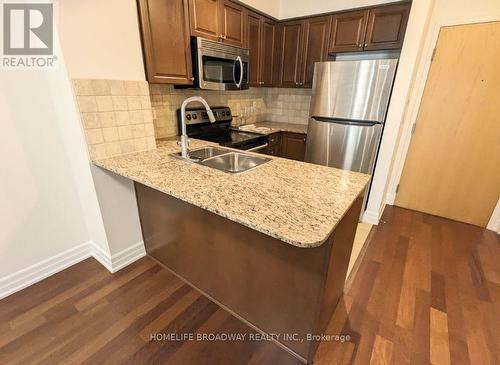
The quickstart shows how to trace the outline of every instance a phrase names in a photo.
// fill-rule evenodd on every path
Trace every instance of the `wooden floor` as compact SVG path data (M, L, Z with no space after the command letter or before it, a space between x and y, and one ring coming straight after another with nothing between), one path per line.
M341 301L329 325L328 334L350 335L350 341L324 341L319 347L314 364L500 364L500 241L498 235L476 227L399 208L388 207L381 223L370 236L369 246L350 288ZM151 333L201 334L206 333L242 333L248 335L254 331L183 283L149 258L145 258L113 275L93 259L89 259L24 290L0 301L0 364L74 364L78 363L93 364L111 363L150 364L297 364L297 360L272 343L251 341L217 342L180 340L150 341Z

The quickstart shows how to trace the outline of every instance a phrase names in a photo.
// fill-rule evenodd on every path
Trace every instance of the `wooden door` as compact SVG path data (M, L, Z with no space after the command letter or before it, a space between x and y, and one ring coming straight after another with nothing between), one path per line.
M417 120L416 129L409 148L396 200L396 205L423 212L485 227L500 196L500 91L500 70L497 63L500 58L500 22L493 22L442 28L426 85Z
M221 16L219 15L220 8L218 0L189 0L190 19L191 35L214 40L220 40L221 30L219 25Z
M364 46L364 50L395 49L401 48L403 43L408 18L410 10L411 4L404 4L402 5L396 5L377 8L370 10L368 23Z
M301 87L312 87L312 84L314 72L314 63L327 60L328 56L328 49L329 33L331 26L331 16L322 16L324 17L309 18L304 21L303 53L302 58L302 64Z
M249 65L249 86L260 86L260 77L261 43L261 18L259 15L252 13L247 14L248 40L248 47L250 52Z
M228 0L220 0L220 14L221 16L220 23L221 36L224 42L233 45L240 47L244 47L245 35L245 15L243 7Z
M192 70L190 46L188 8L187 0L173 0L169 1L159 0L138 0L140 21L146 68L147 80L152 83L192 84Z
M264 19L262 23L261 52L260 78L261 86L265 86L268 87L274 84L274 73L275 60L276 36L277 28L276 23L268 19Z
M329 53L341 52L349 52L362 50L365 38L367 24L369 11L367 10L360 11L355 11L338 14L333 16L332 21L332 30L330 40Z
M304 161L305 156L306 142L306 134L294 133L287 132L282 134L282 144L281 153L282 157L291 159L295 160Z
M282 87L298 87L300 82L301 58L302 48L301 43L302 37L303 21L292 21L284 23L282 27L281 62L280 83Z

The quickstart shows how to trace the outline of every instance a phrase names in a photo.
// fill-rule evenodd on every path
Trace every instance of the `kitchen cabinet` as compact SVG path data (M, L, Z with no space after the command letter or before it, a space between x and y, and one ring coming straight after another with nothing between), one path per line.
M249 49L250 54L249 57L249 86L260 86L260 82L261 50L261 17L258 15L250 12L247 16L247 25L248 29L247 34L247 46Z
M402 46L410 10L410 4L404 4L402 5L395 5L377 8L370 10L368 19L367 32L365 37L364 50L400 49Z
M299 86L311 88L312 84L314 72L314 64L317 62L326 61L328 57L328 44L331 25L331 16L325 16L321 17L317 17L304 20L303 49L301 67L302 65L300 84Z
M281 137L282 133L281 132L277 132L277 133L270 134L268 138L268 146L267 148L263 150L263 153L268 155L275 156L280 156L281 154Z
M295 160L304 161L306 145L306 134L286 132L283 132L281 136L281 151L280 156L286 158Z
M283 24L282 35L281 54L280 87L311 87L314 71L314 63L324 61L328 58L328 43L331 20L331 16L323 16L321 17L314 17L299 21L287 22Z
M402 46L411 5L410 3L399 4L379 7L366 10L341 13L333 16L329 53L362 51L395 49L400 49Z
M250 51L249 74L249 82L250 86L271 86L274 82L274 69L276 62L275 58L277 39L277 26L275 22L255 13L248 13L247 18L247 35L248 41L247 45Z
M219 41L237 46L243 47L245 34L244 8L241 6L228 0L189 0L190 22L191 35Z
M302 51L302 45L303 21L289 21L291 22L286 22L282 25L281 36L281 66L278 72L279 86L284 87L296 87L300 86L300 78Z
M369 11L367 9L363 11L356 11L338 14L333 16L329 50L330 53L341 52L352 52L362 50L365 37Z
M147 80L152 83L187 84L192 84L192 69L190 45L188 10L187 0L138 0L143 50L146 67Z

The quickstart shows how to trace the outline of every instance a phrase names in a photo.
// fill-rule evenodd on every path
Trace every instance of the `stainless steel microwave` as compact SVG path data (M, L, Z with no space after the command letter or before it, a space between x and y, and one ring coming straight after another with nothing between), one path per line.
M219 42L197 37L192 37L192 44L194 75L194 86L199 89L216 90L235 90L248 89L248 76L249 50L243 48L225 44Z

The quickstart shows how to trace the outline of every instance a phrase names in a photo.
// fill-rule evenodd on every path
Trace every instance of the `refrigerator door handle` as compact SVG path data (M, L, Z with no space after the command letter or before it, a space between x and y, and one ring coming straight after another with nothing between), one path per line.
M374 121L364 121L345 119L332 118L324 117L318 117L312 116L314 117L310 117L316 121L328 123L333 123L346 125L359 126L363 126L368 127L377 125L382 124L382 123Z

